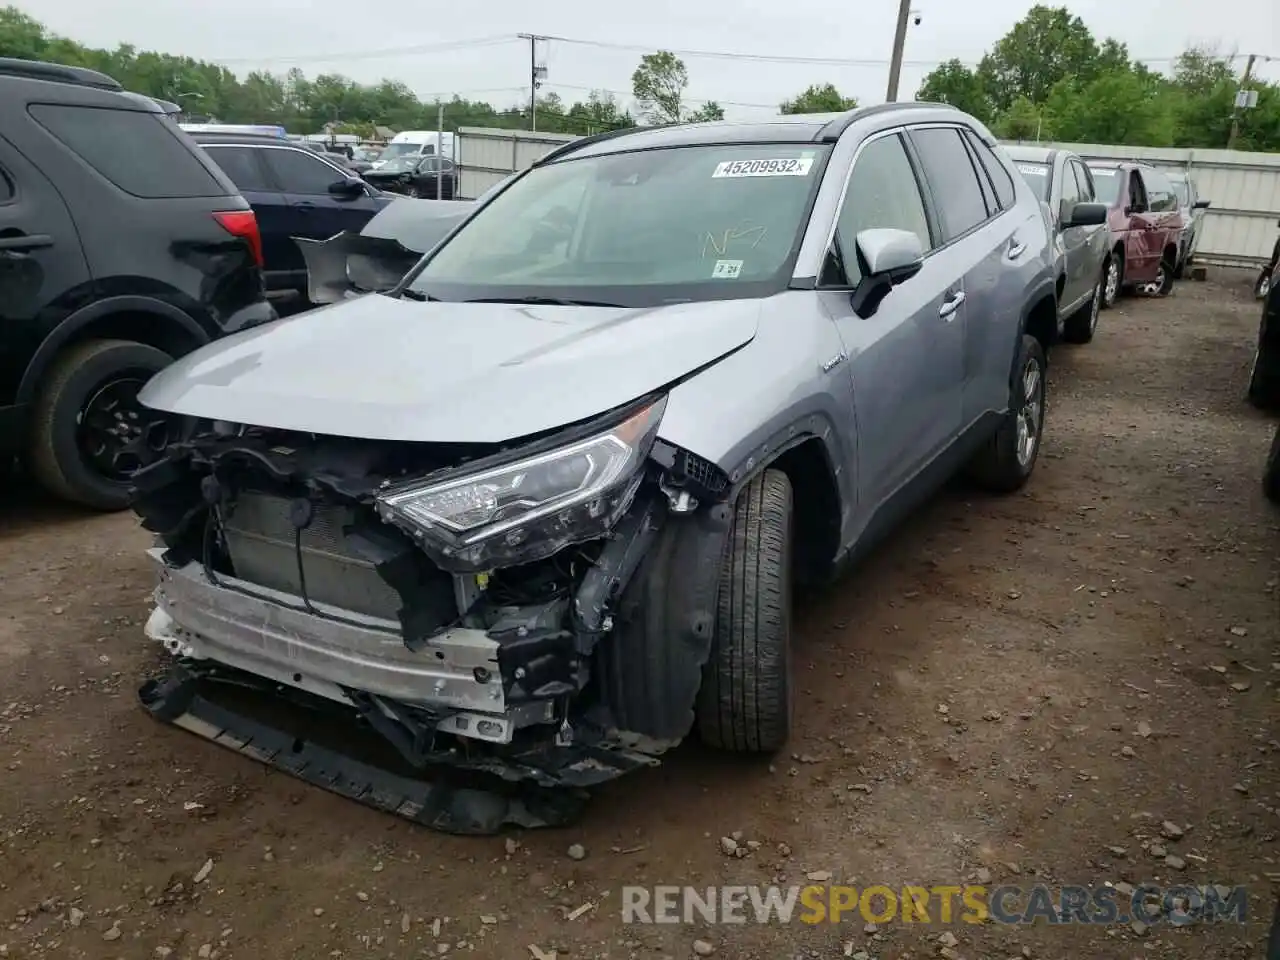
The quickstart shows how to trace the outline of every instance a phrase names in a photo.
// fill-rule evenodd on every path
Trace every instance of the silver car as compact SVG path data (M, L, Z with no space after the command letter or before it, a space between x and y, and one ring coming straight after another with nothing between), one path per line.
M1070 151L1026 145L1008 145L1006 151L1044 206L1053 238L1061 336L1070 343L1085 343L1091 341L1096 331L1100 309L1107 304L1103 291L1107 277L1106 264L1109 248L1106 205L1097 203L1092 175L1082 159Z
M306 733L287 736L209 700L225 686L326 705L342 723L379 733L414 770L448 765L548 787L589 786L649 764L692 732L729 751L774 752L787 741L798 695L790 653L793 585L827 580L961 468L990 490L1016 491L1033 472L1044 426L1046 356L1055 339L1057 308L1052 241L1036 197L982 124L943 105L897 104L840 114L638 130L573 141L476 204L390 293L369 293L221 341L174 363L143 390L144 404L188 419L187 438L138 480L137 511L162 542L150 553L160 582L146 633L178 658L174 674L142 691L152 711L291 771L418 819L428 816L406 786L373 787L367 758L341 768L331 752L308 762ZM508 806L445 816L435 802L434 825L478 831L511 814Z
M1174 274L1175 278L1181 279L1197 248L1200 230L1205 211L1211 206L1211 202L1200 198L1196 182L1188 172L1166 170L1165 172L1174 190L1185 226L1180 237Z

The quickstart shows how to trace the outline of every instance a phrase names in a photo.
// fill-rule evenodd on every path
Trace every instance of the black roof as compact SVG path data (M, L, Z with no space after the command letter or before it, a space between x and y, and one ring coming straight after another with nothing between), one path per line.
M72 84L113 91L123 91L122 85L112 77L94 70L45 62L4 57L0 57L0 76L8 76Z

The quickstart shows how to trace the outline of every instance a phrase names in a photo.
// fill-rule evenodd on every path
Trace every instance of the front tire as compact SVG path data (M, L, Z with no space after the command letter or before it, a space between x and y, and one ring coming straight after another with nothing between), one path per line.
M1033 471L1039 452L1045 416L1047 362L1041 343L1029 334L1023 334L1010 392L1009 409L996 433L971 461L968 472L975 481L993 492L1006 493L1015 491L1025 484Z
M167 417L141 407L135 398L146 381L173 361L168 354L145 344L119 340L90 340L74 345L56 358L46 373L34 403L29 467L42 486L59 497L107 512L127 507L131 474L159 457L168 443L170 423Z
M1113 251L1107 258L1104 264L1103 300L1101 305L1103 309L1109 309L1113 307L1119 298L1124 280L1124 265L1122 256L1117 251Z
M770 753L782 748L789 736L793 713L790 636L791 629L792 487L785 473L769 469L751 481L737 499L726 557L721 572L715 633L699 693L696 716L700 737L710 746L739 752Z

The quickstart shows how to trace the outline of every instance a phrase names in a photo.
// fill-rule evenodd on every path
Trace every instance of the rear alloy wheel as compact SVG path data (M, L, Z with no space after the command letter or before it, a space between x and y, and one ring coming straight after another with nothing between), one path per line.
M1022 487L1030 477L1038 457L1045 419L1047 361L1040 341L1024 333L1014 376L1010 385L1009 408L998 430L988 443L978 451L968 468L968 473L977 483L995 492L1012 492Z
M1094 288L1087 303L1078 309L1066 319L1063 325L1063 338L1067 343L1084 344L1093 340L1098 322L1105 288L1107 271L1104 266L1102 274Z
M1268 269L1264 269L1259 275L1254 288L1254 295L1257 300L1265 300L1269 294L1272 282L1273 275L1272 271Z
M697 727L702 740L712 747L740 752L769 753L780 749L789 737L793 710L790 634L791 619L792 489L788 477L781 471L767 470L749 483L737 500L720 582L715 632L709 657L705 665L696 708Z
M419 198L420 193L416 185L411 185L406 188L405 195L410 198Z
M1119 256L1112 254L1107 258L1104 268L1103 298L1100 306L1104 309L1108 309L1114 306L1119 297L1123 281L1123 261Z
M173 420L138 403L138 394L149 379L172 361L169 355L145 344L116 340L91 340L73 346L56 359L45 376L35 402L30 466L35 476L51 493L96 509L117 510L128 506L130 480L136 471L160 459L172 437Z

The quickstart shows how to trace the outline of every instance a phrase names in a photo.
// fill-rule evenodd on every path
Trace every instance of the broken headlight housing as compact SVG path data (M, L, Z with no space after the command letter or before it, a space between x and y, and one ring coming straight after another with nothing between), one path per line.
M471 572L532 562L551 556L568 545L602 536L630 506L643 476L643 466L651 448L665 407L665 397L629 416L609 429L549 450L459 476L421 480L395 486L378 495L375 506L381 519L409 533L423 550L443 568L456 572Z

